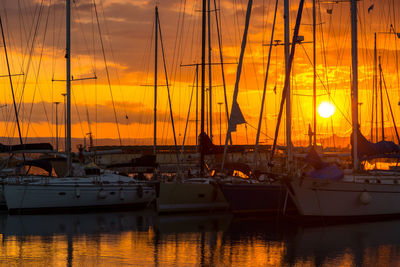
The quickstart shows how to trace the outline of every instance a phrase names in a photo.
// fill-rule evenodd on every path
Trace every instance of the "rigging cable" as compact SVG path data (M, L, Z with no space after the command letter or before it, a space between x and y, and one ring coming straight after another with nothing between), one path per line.
M82 89L83 93L85 102L85 111L87 122L89 133L92 134L91 123L90 119L88 106L87 99L86 91ZM79 23L80 29L82 33L83 39L86 46L87 54L89 55L91 54L89 48L88 42L86 37L85 35L85 31L84 31L81 23ZM93 60L92 65L92 70L94 75L94 79L96 79L96 73L94 64L95 60ZM79 12L74 13L76 14L78 21L82 21L81 20L79 13ZM78 56L78 59L79 69L81 69L80 59ZM86 136L83 130L82 126L81 126L83 138ZM76 10L80 10L79 9L76 4L76 2L74 2L74 7L75 5ZM94 30L92 27L93 38L94 40ZM81 81L81 85L83 88L83 81ZM94 57L96 56L94 55L93 55Z
M163 60L164 71L168 96L169 105L170 115L173 133L174 140L176 151L177 160L178 168L179 169L180 162L179 157L179 149L177 145L174 122L173 116L171 99L170 94L169 84L165 57L163 39L162 37L161 24L158 16L157 18L158 20L160 39L161 48Z
M274 35L275 31L276 19L278 4L278 0L276 0L275 7L274 17L273 20L271 36L270 45L268 54L267 67L264 82L262 98L261 103L261 107L260 114L258 122L257 132L254 151L253 162L257 163L256 159L257 155L257 151L259 142L259 138L262 124L262 118L265 100L266 95L267 83L268 80L270 63L272 51L272 47Z
M43 0L42 3L40 6L36 5L36 8L34 12L33 13L33 17L35 21L37 11L38 7L40 11L43 3ZM8 24L9 24L7 20L7 13L5 7L3 6L5 17L6 25L8 32L10 32L8 29ZM9 135L9 139L11 139L14 135L15 129L15 125L14 125L12 130L9 130L13 132ZM30 32L29 35L30 36L35 25L35 23L32 23L31 25L32 27ZM22 114L21 113L19 109L20 104L21 100L19 103L18 110L18 114ZM8 132L8 123L6 123L6 132ZM39 11L38 19L39 21L40 13L40 12ZM21 70L23 67L23 62L21 65ZM23 61L26 53L22 53L24 54L23 59ZM20 4L18 1L18 5L20 9ZM23 94L23 90L21 96L22 99ZM27 44L27 51L29 46ZM31 57L32 53L32 51L30 54ZM9 35L11 35L12 31L11 32ZM23 78L26 79L26 76ZM30 38L31 37L27 38L30 39ZM4 2L3 3L4 5Z
M129 117L127 112L126 103L127 102L123 101L120 103L122 104L125 115L124 117L125 117L127 123L128 133L128 138L130 138L130 122ZM117 68L115 68L115 73L119 90L121 95L123 99L125 99L121 86L120 78L119 73L117 70ZM111 57L114 63L115 62L116 62L115 58L114 51L112 44L112 43L109 39L109 43L108 41L110 47ZM108 28L108 24L106 19L104 19L104 23L107 37L110 36ZM105 15L104 8L102 2L100 2L100 6L102 11L103 18L107 17Z
M176 81L177 74L177 70L178 66L177 61L179 57L175 55L178 53L177 50L181 51L181 54L184 54L185 47L182 48L183 39L184 33L183 35L184 27L184 22L186 10L186 0L181 0L178 18L178 24L176 28L176 32L175 36L174 45L171 68L170 75L171 73L172 80ZM164 113L164 120L162 134L166 139L166 143L167 141L167 137L169 129L170 128L166 127L167 117L168 113ZM180 105L179 107L178 114L180 114ZM176 137L174 132L174 134L174 141ZM174 93L174 91L173 90L172 93L172 97ZM166 101L168 105L168 98ZM165 130L167 133L164 135ZM179 126L178 129L180 128Z
M222 29L221 22L221 16L218 17L218 13L220 12L220 4L218 12L217 9L216 0L214 0L215 17L216 21L217 36L219 49L219 54L221 65L221 73L223 84L223 91L224 97L226 118L226 122L230 121L229 120L229 114L227 96L226 83L225 78L224 67L222 49L222 34L220 30L221 27ZM232 138L230 136L229 140L231 146L232 144ZM220 135L222 134L221 132Z
M13 100L13 104L15 113L16 123L18 128L19 138L21 145L23 144L23 143L20 126L18 113L16 104L14 90L10 68L9 61L7 53L6 43L4 35L4 31L2 21L0 16L0 24L2 36L2 38L4 49L6 59L8 74L10 84ZM23 153L24 163L25 161L25 156Z
M114 100L112 91L110 78L105 53L103 42L103 40L101 32L97 9L96 5L95 0L93 0L93 3L96 16L97 26L99 34L101 46L102 50L103 58L105 65L106 74L108 82L111 98L113 109L115 121L117 128L118 136L121 147L122 145L122 141L119 126L118 120L116 112Z
M271 150L271 153L269 165L272 165L272 159L273 159L277 143L280 125L281 120L283 111L283 107L285 103L287 92L290 82L290 75L293 63L294 53L295 53L296 41L297 40L300 27L301 20L304 2L304 0L300 0L295 27L292 40L292 44L291 49L288 60L288 66L285 71L285 83L284 87L282 91L282 98L279 111L278 120L275 131L273 146ZM288 147L291 144L287 144Z
M36 78L34 90L29 114L28 123L25 136L25 142L27 142L28 135L31 124L31 119L33 111L35 97L38 86L39 77L43 55L47 33L47 30L50 13L50 6L48 9L45 25L41 50L39 58L38 68L36 74ZM41 96L42 101L41 102L43 106L45 116L47 120L49 122L49 119L46 108L45 103L41 94L39 89L39 93ZM51 130L51 128L50 123L49 123L48 123L49 131L53 132Z
M351 123L349 119L348 119L344 113L335 102L335 101L332 97L329 92L329 90L325 85L320 76L317 74L318 79L320 80L321 84L327 93L327 94L329 98L332 102L337 108L342 115L349 124L351 125ZM307 58L312 66L313 64L303 45L300 45L303 49L305 53Z
M27 66L23 83L22 88L22 90L19 103L18 106L18 111L20 114L20 110L23 102L23 97L26 86L28 74L32 60L33 55L34 51L34 48L39 29L40 23L41 18L43 10L43 0L42 0L39 9L38 14L37 21L35 25L32 41L29 53L29 56Z
M385 90L390 111L392 120L398 143L399 145L400 143L400 139L396 124L395 120L394 115L391 104L388 92L385 79L383 73L382 69L381 64L379 64L379 68L382 76L382 80L384 85Z
M195 87L194 85L196 80L196 74L198 73L195 73L195 76L193 80L192 86L192 90L191 92L189 104L187 117L186 122L184 134L182 143L181 154L181 161L183 158L184 148L186 136L189 120L191 108L192 101Z
M182 48L183 38L184 34L183 34L186 9L186 0L181 0L180 3L180 8L178 14L178 24L176 28L176 32L175 36L174 47L172 55L172 61L170 75L174 81L176 80L178 66L177 61L179 57L177 54L180 50L183 55L184 51L184 48ZM164 117L163 130L162 132L164 136L164 132L166 129L168 136L168 132L169 128L165 128L165 126L167 119L167 113L165 113ZM172 90L172 97L174 94L174 90ZM180 113L180 105L179 107L178 114ZM176 139L175 132L174 134L174 140ZM167 84L168 91L169 93L169 89L168 87L169 85ZM180 126L179 124L178 126L178 130L179 130Z
M94 72L95 74L97 69L96 60L96 54L95 35L95 21L93 9L91 9L91 14L90 12L91 18L91 22L92 38L92 42L93 62L94 60L93 65ZM96 143L93 145L97 146L97 142L99 136L98 133L98 97L97 78L94 82L95 102L94 106L95 108L95 130L96 136L95 141ZM93 139L93 131L92 133L92 141Z
M73 91L71 91L73 100L75 104L76 105L74 105L77 113L78 121L81 129L81 133L83 137L84 135L85 137L83 127L82 125L82 121L79 110L75 95Z

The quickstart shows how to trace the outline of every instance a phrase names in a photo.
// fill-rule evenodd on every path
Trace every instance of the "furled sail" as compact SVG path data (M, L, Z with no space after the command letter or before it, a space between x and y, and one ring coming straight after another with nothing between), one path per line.
M306 160L314 169L307 172L306 171L306 176L313 178L326 179L333 179L337 180L343 178L344 174L343 172L337 165L328 163L323 161L313 147L311 149L307 156L306 155Z
M221 154L224 153L224 148L225 147L221 146L214 145L209 136L205 133L201 133L198 138L199 140L203 144L201 152L205 155L217 154ZM244 151L243 147L239 146L231 146L227 148L227 152L232 152L241 153Z
M364 137L360 131L358 131L358 139L357 149L358 155L361 160L363 160L381 157L385 157L391 154L400 154L400 146L391 141L380 141L376 143L373 143L369 141Z

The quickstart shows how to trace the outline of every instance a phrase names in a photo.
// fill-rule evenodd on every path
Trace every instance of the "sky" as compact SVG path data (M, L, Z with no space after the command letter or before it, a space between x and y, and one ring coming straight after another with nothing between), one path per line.
M158 71L157 137L159 144L173 144L167 89L169 89L178 143L194 144L196 139L195 67L180 65L201 63L201 0L166 0L160 1L122 0L74 0L72 4L71 35L72 81L72 136L80 139L91 132L96 140L107 138L121 140L123 145L152 144L153 130L154 88L154 9L158 4L163 46L159 42ZM54 142L55 135L64 136L65 60L65 0L5 0L0 2L0 13L3 24L12 80L23 137L47 137ZM332 134L342 137L349 136L351 130L350 119L350 70L351 62L350 3L322 1L317 7L316 59L317 75L317 103L328 101L336 105L336 113L330 118L317 117L317 140L325 146L332 145L329 141ZM400 41L393 32L400 31L399 19L400 7L396 0L358 1L359 96L362 131L367 136L371 134L374 35L377 31L377 52L381 56L384 117L385 133L393 139L394 135L389 101L398 125L400 116L399 99L398 52ZM234 143L254 144L268 57L269 46L262 45L270 42L275 0L254 0L237 100L248 124L239 126L233 136ZM312 41L312 1L306 0L300 30L306 42L296 47L291 80L292 94L293 141L302 144L307 141L308 125L312 123L312 96L313 72ZM215 12L219 15L223 59L225 76L229 110L231 105L242 38L247 0L215 0L211 4L211 62L220 62ZM261 139L262 143L272 143L284 79L284 61L283 46L272 46ZM213 65L211 74L213 87L212 96L213 141L219 145L220 132L223 140L226 133L226 118L224 103L223 85L220 65ZM10 82L7 76L0 79L0 130L1 142L7 142L8 138L18 136L15 119ZM283 40L283 1L279 1L274 40ZM299 0L290 0L290 27L292 36ZM4 47L0 46L0 76L8 74ZM278 142L284 143L284 124ZM206 73L206 87L208 87L208 67ZM165 55L165 74L162 47ZM377 118L381 126L380 110Z

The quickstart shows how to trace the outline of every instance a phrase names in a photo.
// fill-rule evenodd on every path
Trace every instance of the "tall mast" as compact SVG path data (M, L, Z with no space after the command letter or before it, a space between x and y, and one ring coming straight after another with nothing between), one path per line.
M264 82L263 94L262 97L260 113L258 123L256 139L253 158L254 169L258 168L257 167L257 154L259 142L260 132L261 132L262 120L266 94L267 84L269 72L270 62L272 50L274 36L276 20L277 10L278 4L278 0L276 0L274 15L272 29L270 42L269 47L267 66Z
M207 0L203 0L202 3L202 35L201 68L201 102L201 117L200 150L201 155L200 156L200 175L204 175L204 142L203 138L204 132L204 119L205 112L204 114L205 98L205 49L206 27L206 6Z
M211 57L212 53L211 40L211 20L210 18L211 14L210 0L207 0L208 8L207 13L207 17L208 23L207 21L208 27L208 69L209 89L209 132L211 141L213 140L212 125L213 127L212 120L212 64Z
M71 56L70 52L71 44L71 35L70 37L71 30L70 25L71 9L70 0L66 0L66 56L65 54L66 62L66 82L67 104L67 114L66 112L67 120L67 137L66 141L67 149L66 147L67 157L67 176L71 176L71 119Z
M376 125L375 124L376 135L375 140L378 141L378 133L377 116L378 112L377 95L377 33L375 33L374 36L374 67L373 86L373 105L375 105L375 112L372 116L371 128L373 128L374 119L374 115L375 115L376 121L375 119ZM373 135L373 131L371 131L371 136ZM371 137L371 141L373 142L373 140ZM374 107L372 108L373 110L374 108Z
M198 102L199 82L199 64L196 64L196 107L195 124L196 142L195 141L196 147L196 152L198 152L198 105L199 107Z
M357 0L351 0L351 22L352 44L352 103L352 122L353 138L352 142L353 158L353 169L354 171L358 170L359 161L358 156L358 134L359 130L358 115L358 55L357 51L358 47L357 38Z
M157 66L158 60L158 8L156 5L155 10L155 49L154 68L154 137L153 154L156 155L156 145L157 123L157 76L158 64Z
M64 148L66 154L67 152L67 133L66 124L67 126L66 117L67 117L66 114L66 93L62 93L61 95L63 96L64 111L63 118L64 122L63 120L64 128Z
M316 119L317 121L316 112L316 108L317 110L316 103L316 54L316 0L313 0L313 145L316 146L316 126L317 128Z
M235 85L233 94L232 105L230 114L230 118L228 122L228 128L225 142L223 158L222 157L221 171L223 171L227 152L228 145L228 141L234 128L236 132L236 125L238 124L245 123L243 116L238 105L237 100L239 89L239 84L241 75L244 56L246 46L247 42L248 31L251 13L252 8L253 0L248 0L248 6L247 4L245 23L241 45L241 49L237 68ZM238 118L236 118L241 116L243 119L243 121Z
M290 84L290 78L291 68L294 57L296 44L296 40L298 40L298 35L300 27L302 15L304 4L304 0L300 0L294 31L289 59L288 60L288 67L285 71L285 80L284 87L282 93L282 99L280 104L278 116L276 125L273 145L271 151L270 161L270 165L271 165L274 155L276 149L280 126L283 110L285 104L287 93L288 88ZM288 156L288 163L290 163L289 159L290 153ZM287 165L290 167L290 164Z
M386 140L385 139L384 122L384 114L383 101L382 78L381 60L381 58L379 55L379 73L380 81L379 79L380 85L380 92L381 116L381 127L382 141Z
M292 150L291 133L291 98L290 81L287 86L286 95L286 134L287 156L287 166L290 170L290 165L293 160ZM288 73L288 69L290 68L289 64L290 48L290 41L289 8L289 0L284 0L284 39L285 43L284 47L285 55L285 73Z

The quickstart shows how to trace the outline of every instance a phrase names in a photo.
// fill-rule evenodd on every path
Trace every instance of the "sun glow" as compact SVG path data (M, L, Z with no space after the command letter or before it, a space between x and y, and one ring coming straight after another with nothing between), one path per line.
M328 118L332 116L335 112L335 106L329 102L322 102L318 107L318 112L320 116L324 118Z

